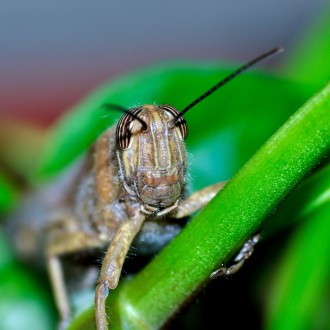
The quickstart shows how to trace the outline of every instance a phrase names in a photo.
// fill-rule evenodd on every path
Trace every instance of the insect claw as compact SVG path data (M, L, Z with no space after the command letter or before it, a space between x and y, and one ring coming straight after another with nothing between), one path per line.
M215 279L221 276L227 275L231 275L235 273L239 270L240 270L243 265L247 259L251 256L254 250L255 245L259 242L260 238L260 233L257 233L250 239L245 243L239 252L234 259L234 263L230 266L226 268L223 263L221 268L211 273L210 277L211 279Z
M222 266L222 267L211 273L210 278L213 279L211 280L216 279L222 276L227 275L226 272L227 274L227 269L224 265L223 263Z

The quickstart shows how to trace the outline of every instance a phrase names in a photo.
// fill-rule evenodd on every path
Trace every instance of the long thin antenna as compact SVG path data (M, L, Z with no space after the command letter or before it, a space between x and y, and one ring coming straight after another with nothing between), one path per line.
M102 107L108 110L109 109L111 109L125 113L132 117L140 122L144 131L148 129L148 127L145 121L140 118L135 114L123 107L119 105L115 104L105 103L107 104L103 104Z
M277 47L255 58L242 66L226 77L214 86L199 97L183 109L177 116L175 120L176 123L186 112L213 93L218 89L230 81L241 73L249 68L255 64L263 60L264 59L281 52L284 50L282 47Z

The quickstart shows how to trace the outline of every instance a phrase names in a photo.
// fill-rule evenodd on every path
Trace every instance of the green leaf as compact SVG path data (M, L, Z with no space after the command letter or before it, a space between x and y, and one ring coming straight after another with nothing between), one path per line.
M54 329L55 319L53 307L50 302L50 297L45 294L37 281L30 275L26 269L16 264L13 264L0 271L0 327L3 330L12 330L30 328L28 329L43 330L50 330Z
M7 212L12 208L17 200L18 196L16 190L9 180L6 179L4 175L0 172L0 214Z
M0 320L0 326L1 330L11 330L22 329L27 327L32 329L49 330L54 329L55 320L54 309L49 292L45 293L42 283L43 281L34 277L31 272L16 262L13 252L9 246L4 232L0 229Z
M330 226L330 202L327 202L313 212L308 213L303 224L296 230L287 247L280 263L277 267L276 273L270 286L271 288L266 316L266 325L265 329L297 330L308 329L326 329L326 323L329 327L328 305L324 305L328 296L328 287L330 275L330 242L329 238Z
M4 234L3 230L0 230L0 272L4 269L5 269L14 262L15 258L12 251L11 250L6 239L5 232Z
M284 72L291 77L307 84L313 85L317 88L321 88L330 78L330 63L329 59L330 55L330 5L327 3L324 9L315 22L302 37L294 48L290 56L286 57L284 64Z

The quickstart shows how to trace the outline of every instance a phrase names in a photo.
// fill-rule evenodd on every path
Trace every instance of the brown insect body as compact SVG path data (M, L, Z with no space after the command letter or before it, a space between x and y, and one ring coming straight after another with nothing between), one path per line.
M177 224L154 219L174 211L185 190L186 153L182 135L178 127L170 127L174 116L164 109L151 105L140 107L141 113L141 118L147 122L149 128L146 132L141 131L141 125L136 121L130 122L130 145L125 149L117 148L118 128L122 126L120 121L117 128L113 127L104 132L95 143L87 158L92 159L76 180L79 184L74 204L74 217L79 224L78 229L107 243L111 240L120 224L127 221L128 216L127 212L133 208L138 208L150 219L150 223L146 223L143 227L135 245L143 253L147 252L156 241L160 248L179 232L181 226ZM158 239L151 233L157 233ZM155 247L151 251L155 253Z
M65 174L60 182L56 182L27 200L26 207L21 208L19 217L9 223L13 229L16 246L22 245L20 252L28 259L35 260L42 244L51 245L58 240L57 235L61 236L64 231L73 232L81 231L93 237L98 238L106 244L112 239L120 223L127 220L127 206L131 205L140 209L154 223L148 228L168 236L179 231L176 224L164 226L162 221L158 227L155 218L174 211L185 190L186 154L183 136L179 128L172 125L173 115L168 111L153 105L146 105L140 108L142 117L148 125L149 129L141 133L141 125L136 121L130 122L131 128L130 145L125 149L117 148L116 133L119 126L110 128L101 135L88 153L83 166L77 165L69 175ZM26 239L30 240L31 249L26 249ZM45 231L46 238L39 233ZM143 244L149 244L144 237ZM140 233L147 237L151 237L146 233ZM68 254L71 247L66 246Z
M141 251L154 252L159 249L181 230L175 219L184 218L206 205L226 183L218 183L196 192L187 198L184 198L186 182L186 152L184 140L187 135L187 125L182 115L195 105L250 66L282 49L275 48L241 67L198 98L179 113L175 108L167 105L144 105L125 112L116 127L109 128L97 139L80 167L51 187L32 197L27 201L9 224L8 229L21 256L26 259L34 258L39 259L42 251L46 251L45 257L57 304L62 321L59 328L64 329L70 317L71 312L62 262L63 257L85 251L103 251L107 249L97 283L95 294L95 313L97 329L108 329L105 303L109 290L117 286L125 258L134 238ZM226 268L226 274L236 271L249 255L247 247L233 267ZM254 246L257 240L248 246Z

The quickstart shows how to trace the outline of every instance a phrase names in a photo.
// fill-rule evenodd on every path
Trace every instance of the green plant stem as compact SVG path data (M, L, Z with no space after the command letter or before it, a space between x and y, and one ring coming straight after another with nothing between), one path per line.
M157 329L177 312L179 308L207 282L212 271L223 262L227 262L245 241L258 229L265 218L320 160L330 149L330 85L328 85L294 114L287 122L250 160L216 197L195 218L148 266L130 281L126 281L114 296L109 308L110 326L114 329ZM84 319L93 323L91 314ZM72 329L76 328L72 323Z
M276 211L276 212L265 221L262 227L262 236L265 237L273 235L282 230L297 223L299 221L305 221L307 217L325 204L330 202L330 163L318 170L309 177L289 196L285 200Z

